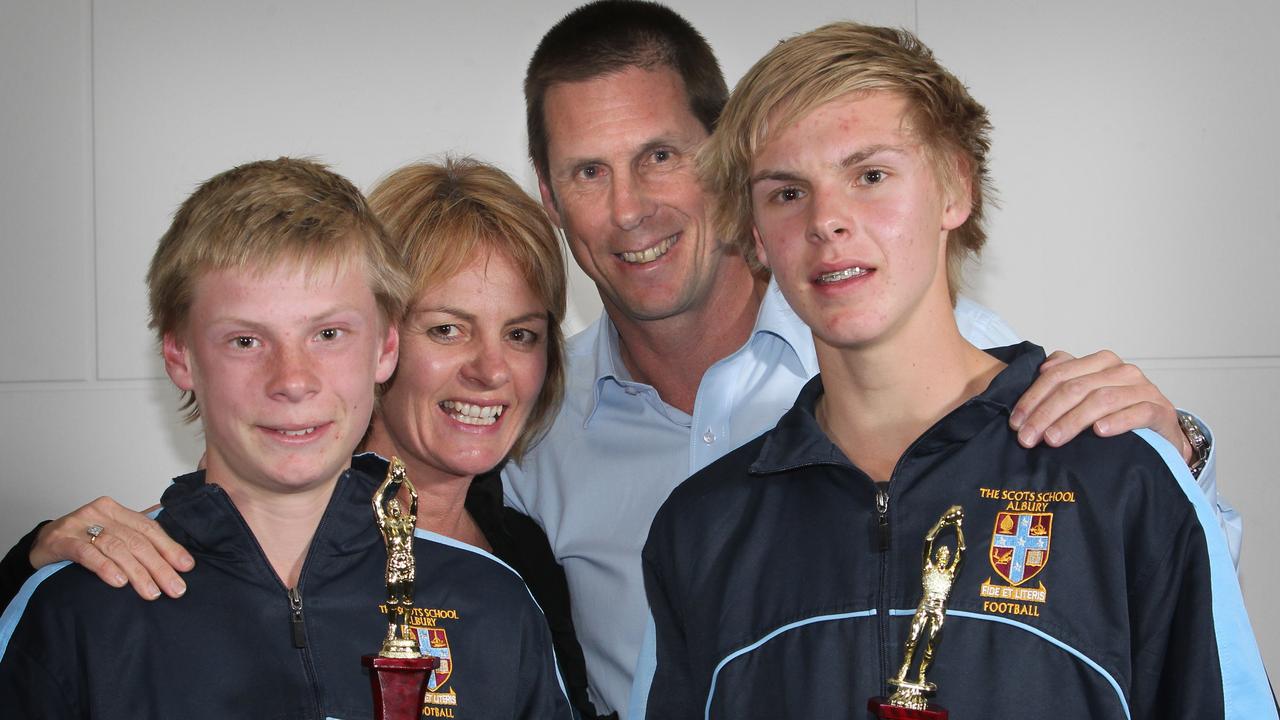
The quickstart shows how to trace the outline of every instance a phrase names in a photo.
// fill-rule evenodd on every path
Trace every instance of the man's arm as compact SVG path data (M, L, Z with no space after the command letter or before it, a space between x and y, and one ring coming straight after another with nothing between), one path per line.
M1185 461L1192 461L1190 441L1182 432L1174 406L1136 366L1125 362L1112 351L1103 350L1081 358L1059 351L1052 353L1041 366L1041 374L1016 405L1010 417L1010 425L1018 434L1019 442L1026 447L1033 447L1042 441L1051 446L1063 445L1091 426L1099 436L1112 436L1140 428L1149 428L1158 433L1179 450ZM965 339L979 348L999 347L1021 342L1018 334L994 312L967 298L959 297L954 308L957 325Z
M39 528L28 557L31 567L37 568L63 560L69 560L87 568L109 585L120 588L129 583L142 598L151 600L160 597L162 588L166 595L177 599L185 593L186 586L178 573L194 568L194 560L188 551L170 538L152 518L124 507L109 497L100 497L65 516ZM92 525L100 525L105 529L93 543L85 530Z

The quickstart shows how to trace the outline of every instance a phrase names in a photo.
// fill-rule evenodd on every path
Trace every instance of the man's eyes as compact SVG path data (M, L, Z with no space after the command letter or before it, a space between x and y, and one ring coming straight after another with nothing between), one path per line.
M239 349L252 349L257 347L261 344L259 340L251 336L237 336L232 341L233 346Z

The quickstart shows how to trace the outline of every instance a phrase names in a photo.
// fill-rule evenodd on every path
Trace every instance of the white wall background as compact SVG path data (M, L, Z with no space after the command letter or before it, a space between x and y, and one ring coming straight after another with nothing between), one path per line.
M471 153L500 165L534 191L533 174L525 159L521 81L526 61L541 34L576 1L370 2L150 2L142 0L0 0L0 471L0 546L8 547L36 522L106 493L139 507L155 502L169 477L193 467L201 448L197 432L177 422L176 397L163 377L145 321L143 275L151 252L177 204L203 179L241 162L285 154L317 156L365 187L401 163L445 152ZM1003 202L982 267L972 274L972 295L997 310L1029 339L1080 353L1106 346L1141 364L1177 404L1196 410L1216 430L1221 488L1246 514L1243 585L1267 665L1280 673L1280 619L1273 608L1280 589L1272 550L1280 544L1280 495L1272 488L1280 407L1280 323L1276 322L1280 175L1280 62L1280 5L1267 0L1146 2L986 0L818 0L796 3L755 0L688 0L674 5L709 37L731 82L779 38L842 17L914 28L990 109L996 126L993 169ZM599 309L592 287L577 274L568 330L580 329Z

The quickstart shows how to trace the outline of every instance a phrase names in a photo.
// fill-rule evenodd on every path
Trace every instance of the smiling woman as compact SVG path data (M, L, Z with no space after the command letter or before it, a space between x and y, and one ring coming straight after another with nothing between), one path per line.
M585 665L570 615L567 582L542 530L528 517L503 506L499 467L509 458L518 458L543 435L559 407L564 385L563 337L560 328L566 305L564 261L555 233L541 207L501 170L470 159L450 159L440 164L422 163L399 168L381 181L370 194L370 203L398 247L414 288L400 327L401 351L397 372L384 384L365 444L367 450L400 457L419 491L418 527L491 552L520 572L546 615L568 695L584 718L597 717L586 693Z
M546 429L564 392L563 337L558 325L566 309L564 262L554 232L541 208L501 170L470 159L450 159L441 164L418 163L399 169L382 180L370 194L370 202L397 244L415 288L403 326L415 348L383 390L381 409L375 418L370 447L389 449L388 442L412 447L411 433L431 431L435 413L475 427L491 427L488 464L463 473L472 475L493 468L509 454L519 457ZM426 464L420 470L433 474L450 469ZM429 383L431 394L446 393L430 401L421 396ZM440 412L417 412L424 402ZM483 425L467 420L485 415ZM403 417L403 410L411 410L414 417Z

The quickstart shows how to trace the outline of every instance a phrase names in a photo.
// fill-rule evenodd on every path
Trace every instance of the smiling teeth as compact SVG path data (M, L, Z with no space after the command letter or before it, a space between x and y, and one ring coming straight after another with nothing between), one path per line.
M645 250L637 252L625 252L618 254L625 262L637 264L649 263L666 254L675 243L676 237L672 236Z
M829 284L864 275L869 271L860 267L855 266L848 268L819 275L817 279L819 283Z
M486 426L494 424L501 415L505 406L499 405L483 406L448 400L440 403L441 407L447 411L453 419L466 424Z
M277 432L290 437L299 437L313 433L317 428L313 427L297 430L277 430Z

